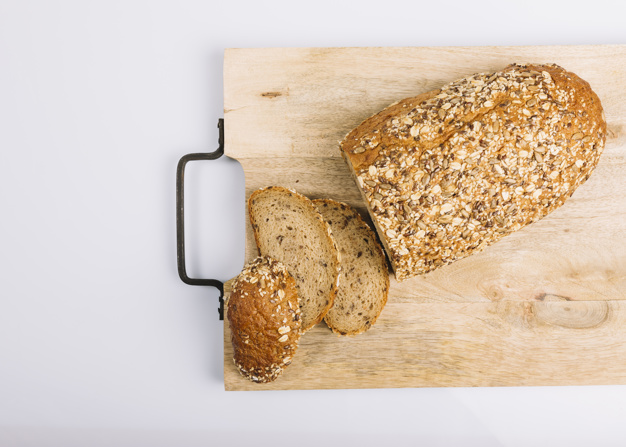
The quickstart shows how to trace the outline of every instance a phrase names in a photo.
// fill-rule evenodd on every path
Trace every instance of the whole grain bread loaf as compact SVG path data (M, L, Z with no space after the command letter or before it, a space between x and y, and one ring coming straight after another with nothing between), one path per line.
M326 315L324 320L332 331L341 335L355 335L367 331L376 321L386 304L389 288L389 276L386 258L374 232L355 209L346 204L329 199L321 199L312 201L330 226L341 256L341 274L338 291L333 306Z
M226 303L228 321L230 325L235 364L242 375L253 382L269 382L275 380L291 362L296 351L301 334L301 315L294 277L289 274L285 265L268 257L258 257L246 266L234 281L231 294Z
M590 176L604 148L606 125L600 100L586 81L556 65L513 64L499 72L477 74L451 83L439 89L400 101L365 121L348 134L341 144L342 153L352 170L389 257L398 281L427 272L476 252L530 223L537 221L559 207Z
M321 321L333 304L338 287L340 264L340 257L331 230L311 201L307 197L285 188L276 186L256 190L249 198L249 215L257 246L261 255L269 256L282 262L296 281L302 314L302 331L308 330Z

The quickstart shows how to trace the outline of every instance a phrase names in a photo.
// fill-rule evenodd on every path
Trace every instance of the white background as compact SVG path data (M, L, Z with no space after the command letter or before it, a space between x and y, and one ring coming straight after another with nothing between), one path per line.
M263 392L224 392L222 376L222 324L217 317L217 295L214 289L184 285L176 274L174 176L177 159L188 152L211 151L217 147L216 121L222 114L222 56L225 47L494 45L626 43L623 8L616 2L563 3L486 1L426 2L256 1L44 1L0 0L0 446L102 446L343 445L510 446L547 445L626 445L626 386L538 388L366 390ZM243 173L235 161L223 160L189 166L187 186L189 273L226 280L237 273L243 262Z

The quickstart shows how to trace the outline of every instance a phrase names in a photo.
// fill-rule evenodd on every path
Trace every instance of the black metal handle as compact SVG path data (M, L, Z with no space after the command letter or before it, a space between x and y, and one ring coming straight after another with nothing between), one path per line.
M177 239L177 255L178 273L181 280L185 283L190 285L211 286L216 287L220 291L219 304L219 319L223 321L224 315L224 287L223 282L213 279L190 278L187 274L186 270L185 249L184 218L184 180L185 168L188 162L202 160L214 160L220 158L224 153L224 120L219 118L218 123L219 135L218 142L219 146L218 149L210 153L194 153L183 156L178 162L176 176L176 217Z

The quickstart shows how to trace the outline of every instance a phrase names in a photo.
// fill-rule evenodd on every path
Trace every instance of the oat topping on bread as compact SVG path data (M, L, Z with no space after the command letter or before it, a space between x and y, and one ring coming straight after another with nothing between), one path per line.
M231 294L227 302L227 316L231 330L231 340L234 352L234 362L241 374L248 379L255 382L270 382L279 377L290 363L297 349L301 333L301 313L294 279L288 272L285 265L268 257L259 257L247 265L233 283Z
M600 100L586 81L556 65L514 64L499 72L477 74L451 83L439 89L400 101L365 121L348 134L341 144L342 153L352 170L392 264L397 279L402 280L424 273L479 251L510 233L542 218L563 204L589 176L598 162L605 143L606 125Z

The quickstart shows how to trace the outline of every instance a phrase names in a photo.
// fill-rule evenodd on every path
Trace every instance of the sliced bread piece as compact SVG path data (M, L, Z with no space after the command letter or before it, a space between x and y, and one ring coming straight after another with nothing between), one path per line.
M339 254L329 226L324 220L311 201L303 195L282 187L273 186L256 191L251 195L248 203L249 215L258 249L261 255L269 256L285 264L289 272L296 280L302 317L302 330L306 331L321 321L333 304L337 291L339 276Z
M285 265L268 257L258 257L244 268L233 284L232 292L227 302L227 318L230 325L235 365L243 376L254 382L271 382L281 375L285 367L289 365L296 351L301 333L301 318L295 281L288 272Z
M386 304L389 288L389 276L386 259L381 246L377 240L375 234L355 209L345 204L328 199L312 201L330 226L341 256L341 278L334 304L325 317L325 321L333 332L343 335L356 335L369 329L375 322Z

